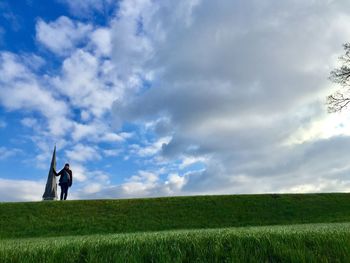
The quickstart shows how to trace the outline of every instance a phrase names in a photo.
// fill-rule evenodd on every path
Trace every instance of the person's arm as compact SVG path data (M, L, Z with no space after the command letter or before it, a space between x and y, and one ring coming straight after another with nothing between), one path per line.
M53 169L55 176L57 176L62 175L63 169L58 173L54 170L56 169Z

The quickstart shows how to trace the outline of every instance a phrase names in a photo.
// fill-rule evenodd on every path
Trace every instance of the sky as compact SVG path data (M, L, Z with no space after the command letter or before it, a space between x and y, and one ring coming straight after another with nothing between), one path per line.
M327 113L326 96L340 88L329 80L329 72L340 64L338 59L343 53L342 45L350 40L350 2L346 0L287 0L283 1L263 0L186 0L181 1L159 0L2 0L0 4L0 201L38 201L42 199L54 146L57 146L57 170L69 161L75 180L69 194L70 199L128 198L143 197L218 194L341 192L350 190L350 112Z

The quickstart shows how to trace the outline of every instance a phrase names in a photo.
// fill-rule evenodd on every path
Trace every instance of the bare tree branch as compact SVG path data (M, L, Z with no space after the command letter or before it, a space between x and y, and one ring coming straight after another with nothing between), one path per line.
M327 97L328 112L332 113L341 111L346 108L350 103L350 43L346 43L343 45L345 52L345 54L339 58L342 64L340 67L335 69L330 72L330 80L333 82L341 85L341 89L332 94Z

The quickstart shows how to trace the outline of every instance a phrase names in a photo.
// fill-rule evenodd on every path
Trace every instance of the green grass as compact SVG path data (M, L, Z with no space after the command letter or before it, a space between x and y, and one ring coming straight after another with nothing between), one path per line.
M350 223L335 223L333 224L317 224L286 226L273 226L217 229L197 230L185 230L141 233L80 236L74 236L55 238L46 238L3 240L0 244L0 254L1 262L99 262L299 262L349 262L350 256Z
M182 229L201 229L246 226L273 225L311 223L350 222L350 194L325 194L285 195L237 195L215 196L179 197L144 199L75 201L54 202L0 203L0 239L9 238L38 237L118 233L125 233Z
M332 194L231 195L223 196L206 196L116 200L102 200L51 202L0 203L0 262L350 262L350 194Z

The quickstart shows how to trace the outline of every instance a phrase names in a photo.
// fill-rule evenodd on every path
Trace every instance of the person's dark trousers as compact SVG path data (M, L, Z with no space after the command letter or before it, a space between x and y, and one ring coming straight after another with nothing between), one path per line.
M60 200L64 200L62 199L66 200L67 198L68 190L69 186L68 188L68 183L61 183L61 191Z

